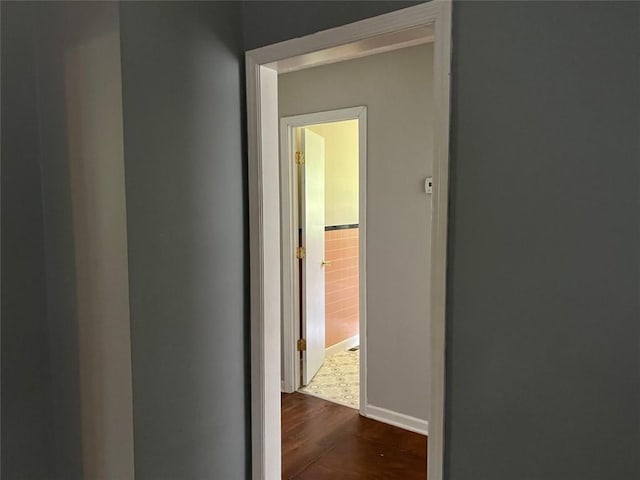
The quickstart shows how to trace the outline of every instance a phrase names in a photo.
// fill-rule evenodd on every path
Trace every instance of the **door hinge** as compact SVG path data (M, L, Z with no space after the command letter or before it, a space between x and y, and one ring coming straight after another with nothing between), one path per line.
M305 339L299 339L297 342L297 350L300 351L306 351L307 347L307 343Z
M299 259L304 259L306 254L306 252L305 247L301 246L300 246L296 248L296 258Z
M303 165L305 157L304 158L304 153L299 151L295 153L295 164L298 165Z

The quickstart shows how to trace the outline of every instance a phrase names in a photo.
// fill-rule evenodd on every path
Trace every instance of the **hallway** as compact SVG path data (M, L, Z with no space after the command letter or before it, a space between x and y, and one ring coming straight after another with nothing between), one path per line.
M344 480L392 480L396 479L411 480L426 480L426 464L427 440L424 436L359 416L356 410L300 393L282 394L283 480L309 480L333 478Z

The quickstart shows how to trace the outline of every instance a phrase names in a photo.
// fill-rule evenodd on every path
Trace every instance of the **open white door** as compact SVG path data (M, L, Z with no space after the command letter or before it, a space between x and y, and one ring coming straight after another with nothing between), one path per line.
M307 385L323 364L325 352L325 275L324 271L325 205L324 179L325 145L324 138L306 128L301 128L301 150L304 156L304 163L301 169L301 206L300 210L302 231L302 244L306 250L302 265L302 335L306 342L306 349L303 353L303 384Z

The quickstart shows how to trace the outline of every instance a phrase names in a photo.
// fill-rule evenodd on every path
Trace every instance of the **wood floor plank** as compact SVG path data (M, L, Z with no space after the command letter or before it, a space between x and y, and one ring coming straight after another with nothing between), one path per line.
M282 445L283 461L283 478L289 479L315 461L335 444L338 438L348 431L347 425L358 417L358 411L300 393L282 395L282 423L283 441Z
M295 480L306 480L318 478L353 480L365 479L370 480L426 480L426 467L423 459L403 452L391 446L383 446L355 437L348 436L340 441L334 448L322 455L299 474L295 476ZM325 477L319 477L321 473Z
M282 394L282 423L283 479L296 480L334 479L355 480L362 479L379 480L426 480L427 438L421 435L359 416L359 411L299 393Z
M360 417L357 428L356 435L374 443L380 443L384 445L393 445L399 450L424 459L426 462L427 450L427 441L426 436L388 425L379 422L368 418Z

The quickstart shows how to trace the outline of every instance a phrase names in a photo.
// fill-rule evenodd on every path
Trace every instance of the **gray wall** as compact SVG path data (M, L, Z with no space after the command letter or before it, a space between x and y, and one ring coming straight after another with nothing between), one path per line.
M245 51L342 25L421 3L416 1L312 1L243 1L243 19L244 41Z
M243 70L240 3L171 2L121 3L121 31L124 115L125 168L129 253L134 416L135 468L136 480L186 479L245 479L250 471L248 451L248 312L246 308L246 199L244 166Z
M630 3L456 3L454 7L452 185L448 326L447 473L448 479L637 479L639 435L639 216L639 4ZM244 478L248 470L248 396L245 199L243 169L242 73L240 4L124 4L122 14L126 188L128 214L136 464L137 479ZM56 42L81 37L88 22L80 6L70 18L45 9L37 14L39 77L21 54L32 50L27 17L13 23L2 3L2 35L2 475L52 479L51 430L57 435L55 461L66 469L57 478L79 478L77 355L73 250L65 139L60 71L55 65ZM246 49L345 23L401 6L392 2L355 2L349 6L331 2L307 4L244 4ZM36 112L40 109L40 151L46 153L38 167ZM36 108L33 83L38 81L40 100ZM47 347L46 328L55 334ZM50 395L55 423L47 410Z
M339 63L331 64L281 75L278 84L279 115L283 117L363 105L367 106L366 253L367 275L366 279L367 397L368 404L426 421L429 414L429 375L423 375L408 382L406 374L419 364L429 373L430 350L427 346L430 337L429 302L431 227L430 217L431 197L424 192L424 179L432 175L433 159L433 44L428 44Z
M524 3L462 2L454 4L453 63L452 159L447 356L447 479L636 479L640 474L637 452L640 445L639 280L639 170L639 4L627 3ZM293 11L262 26L269 32L246 28L245 44L248 49L348 22L338 5L327 3L304 12ZM247 2L244 12L247 26L259 22L264 14L262 6Z
M81 93L74 88L67 68L70 52L82 48L107 35L117 34L117 4L110 2L43 2L34 4L38 37L37 62L41 157L41 173L43 181L43 214L46 249L47 309L51 368L53 376L53 408L55 437L56 473L59 478L78 479L89 472L83 470L83 441L81 429L82 397L80 379L81 364L87 366L88 357L82 358L79 343L79 331L83 328L78 315L78 281L76 263L77 247L73 229L81 227L72 206L72 183L70 165L75 145L91 143L86 130L75 131L70 122L74 115L73 105L81 100ZM104 117L104 110L96 110L94 118L98 121ZM87 198L77 198L76 202L87 203ZM102 378L94 380L97 384Z
M84 478L131 480L134 472L131 363L124 175L120 46L117 7L113 5L114 30L66 50L64 59L70 183L73 223L76 283L79 371Z
M103 361L110 348L104 335L78 318L95 321L108 311L88 312L85 300L99 299L85 289L107 277L92 276L89 283L82 275L120 270L121 251L112 251L118 262L106 265L94 253L101 239L84 235L82 228L98 218L118 224L111 232L122 232L119 222L117 154L117 99L96 109L94 104L115 93L112 78L105 74L103 84L94 81L96 70L105 66L90 52L115 34L123 44L124 111L128 208L130 214L131 290L135 425L136 477L154 479L245 478L250 466L248 451L248 349L245 196L241 3L122 4L123 32L118 31L119 6L112 3L50 3L13 6L2 3L3 67L2 112L6 119L2 145L2 296L3 343L2 348L2 475L8 479L71 479L96 476L114 474L114 457L98 443L84 466L81 436L81 413L95 423L83 435L97 435L93 440L115 439L100 429L111 428L105 401L124 405L127 396L97 396L100 380L119 381L120 376L92 375L79 346L79 335L102 342L93 349L82 343L92 360ZM101 409L98 416L86 409L88 392L90 409ZM97 166L110 170L90 177ZM91 384L78 382L82 371ZM101 183L109 178L117 182L109 187ZM109 45L109 62L117 55ZM106 115L81 117L91 111ZM108 149L99 147L109 137Z
M85 358L79 350L77 303L76 255L83 252L75 248L74 229L79 227L78 212L72 210L72 184L69 167L71 152L76 145L76 160L86 155L81 150L91 144L86 121L70 126L73 109L81 110L86 101L82 74L68 70L69 54L105 36L117 34L117 5L113 3L24 2L18 6L3 3L3 78L2 97L5 122L2 141L3 157L2 250L3 303L2 320L3 335L2 362L3 403L2 416L2 473L7 480L23 478L78 479L92 475L92 470L83 472L81 421L80 365L96 367L96 357L106 353L98 346L105 336L97 335L84 342ZM95 409L85 417L92 419L94 439L85 436L84 446L98 446L90 441L102 437L105 417ZM89 375L90 381L84 383L84 392L93 394L105 376ZM92 188L85 196L76 194L76 204L87 205L98 189ZM90 121L104 121L103 108L94 111ZM108 396L94 395L92 401L103 405ZM114 83L102 77L102 86ZM109 450L100 445L100 452L109 455Z
M1 153L2 157L1 214L2 248L1 254L2 318L1 372L2 402L2 460L1 475L4 479L27 478L35 480L46 480L52 478L54 461L51 404L51 375L47 334L43 223L37 116L34 28L33 10L29 6L2 3L2 70L1 113L3 120Z
M449 278L447 463L450 479L639 479L640 415L639 199L640 40L637 4L587 2L563 4L458 4L454 10L453 95L453 180Z

